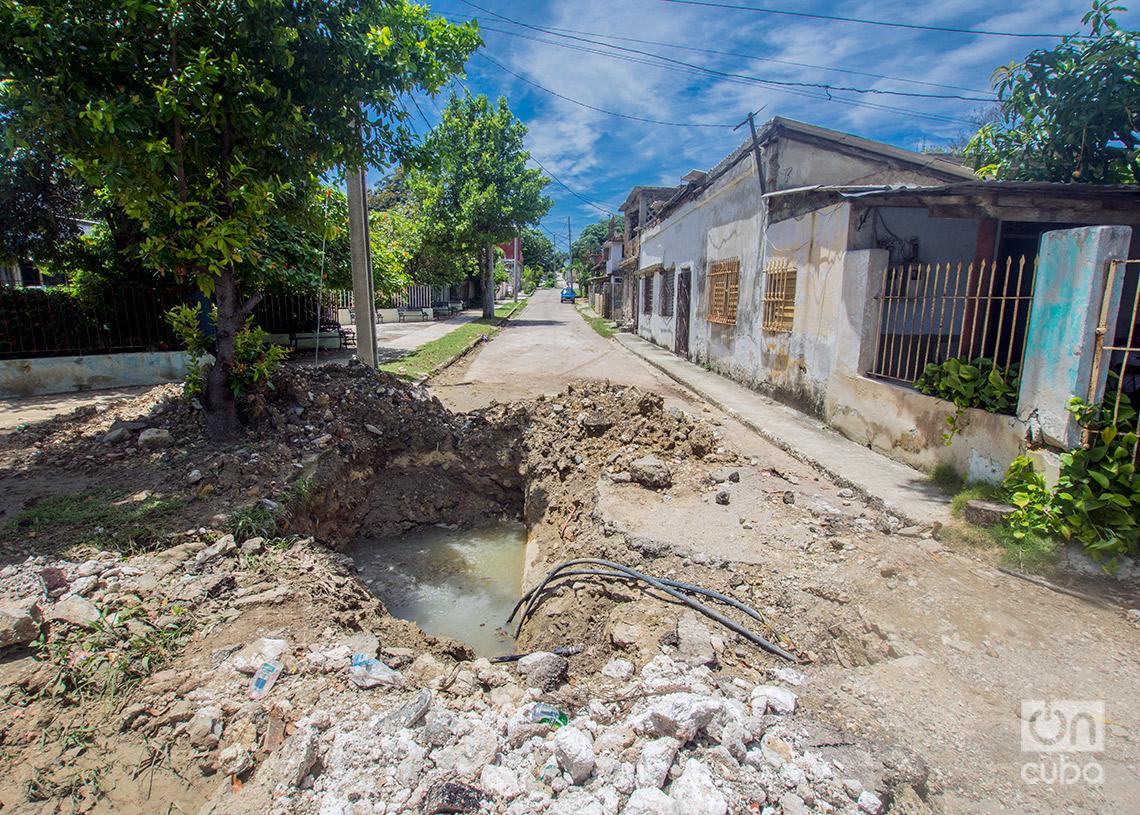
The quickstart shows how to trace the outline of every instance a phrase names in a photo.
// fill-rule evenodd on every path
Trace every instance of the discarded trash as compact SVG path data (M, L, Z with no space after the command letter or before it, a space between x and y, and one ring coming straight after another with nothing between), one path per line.
M545 651L559 656L566 657L582 653L584 647L579 645L573 646L561 646ZM528 652L523 654L513 654L493 657L488 660L492 663L502 663L518 661L530 654ZM540 653L538 652L529 652L532 653Z
M382 685L392 686L402 684L403 680L402 675L378 660L363 654L357 654L352 657L352 664L350 670L350 679L361 688L370 688Z
M550 723L552 731L564 726L568 721L568 717L566 713L557 709L550 705L543 703L537 703L531 712L530 717L531 721L537 723Z
M431 705L433 697L431 691L425 688L414 698L381 720L381 727L394 729L412 727L425 716Z
M250 683L248 694L251 699L261 699L271 690L283 668L282 663L276 660L269 660L263 664L259 670L255 673Z

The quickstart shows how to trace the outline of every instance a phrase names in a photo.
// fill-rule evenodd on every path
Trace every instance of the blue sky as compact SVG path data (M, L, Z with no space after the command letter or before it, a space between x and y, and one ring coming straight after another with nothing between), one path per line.
M785 0L566 0L562 2L497 0L437 0L431 10L457 21L478 18L486 46L470 59L461 87L494 98L505 96L513 113L528 125L527 149L556 180L545 190L555 203L542 225L564 250L568 215L574 232L617 208L634 185L676 185L689 169L709 169L743 140L746 130L731 131L751 111L760 110L758 124L777 114L912 149L943 144L971 128L969 116L987 106L992 70L1059 41L1054 37L1012 37L872 25L727 8L741 6L941 28L1027 34L1076 34L1088 0L943 0L928 2ZM422 130L437 120L447 95L420 102L414 123ZM1140 10L1115 14L1122 28L1140 29ZM585 106L685 126L667 126L611 116ZM842 88L910 94L860 93Z

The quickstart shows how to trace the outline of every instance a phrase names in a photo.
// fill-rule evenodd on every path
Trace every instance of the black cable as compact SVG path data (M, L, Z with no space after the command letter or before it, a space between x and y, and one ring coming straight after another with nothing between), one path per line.
M537 159L532 155L528 154L528 158L533 161L556 182L577 198L597 210L607 215L613 215L615 212L605 208L604 202L594 202L582 196L559 179L552 173Z
M641 50L595 41L573 35L547 32L540 28L504 18L507 22L565 38L624 52L653 58L700 72L731 79L744 80L750 83L767 86L817 88L828 93L837 92L897 96L911 98L970 101L975 102L990 102L997 101L992 97L970 97L954 94L931 94L881 89L872 89L843 86L834 86L828 83L815 83L768 79L748 75L725 72ZM516 33L483 25L482 29L511 36L525 36Z
M1003 32L984 30L978 30L881 21L805 12L799 12L777 9L761 8L718 2L710 2L706 0L659 0L662 2L705 7L747 11L766 14L825 20L902 29L983 36L990 36L1016 38L1051 38L1060 39L1068 35L1043 33Z
M720 56L725 56L752 61L766 62L798 68L804 68L863 77L951 90L958 90L977 94L990 92L963 86L958 86L841 68L833 66L812 64L719 50L653 40L647 40L610 34L547 26L527 26L521 22L517 24L551 33L565 33L649 45Z
M669 122L640 117L611 111L579 101L545 87L507 68L482 52L478 52L478 56L525 83L549 94L582 107L612 116L640 122L673 127L722 128L732 129L735 125L727 124L697 123Z
M547 40L515 32L484 26L480 29L580 52L600 55L615 59L704 77L715 76L737 84L766 87L773 91L815 100L832 102L862 108L950 123L972 125L970 120L933 113L923 113L875 103L831 96L829 93L818 94L778 85L774 81L762 80L702 68L698 66L684 67L685 63L656 55L646 54L666 63L606 52L602 50Z
M584 558L564 562L555 567L531 594L531 598L521 616L516 636L537 602L542 589L550 582L556 578L559 571L574 566L582 564L602 566L613 569L631 578L642 581L685 604L758 645L765 650L797 665L800 661L792 654L711 608L650 576L614 562L600 559Z

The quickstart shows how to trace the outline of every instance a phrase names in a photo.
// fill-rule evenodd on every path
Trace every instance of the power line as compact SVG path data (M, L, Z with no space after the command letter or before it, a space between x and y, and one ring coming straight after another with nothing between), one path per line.
M484 53L477 52L480 57L523 82L551 95L582 107L612 116L640 122L674 127L713 128L733 128L728 124L671 122L651 119L607 110L572 98L545 87L507 68Z
M662 2L705 7L746 11L766 14L825 20L902 29L983 36L991 36L1015 38L1062 38L1068 35L1045 33L1004 32L975 29L966 29L882 21L823 14L754 7L718 2L709 2L705 0L659 0Z
M613 215L615 211L605 208L612 205L592 201L584 197L567 185L551 172L537 159L532 154L527 157L533 161L557 183L583 202L606 215Z
M815 83L768 79L746 75L729 73L637 49L625 47L564 33L512 19L484 8L469 0L459 0L464 4L493 16L504 22L551 35L616 50L650 57L666 62L722 76L748 80L757 83L787 87L817 88L829 92L841 92L898 96L912 98L947 99L981 102L993 101L992 97L967 97L957 94L931 94L871 88L836 86L826 83ZM510 34L499 29L487 28L487 30Z
M703 76L715 75L730 82L752 86L774 84L769 81L712 70L647 53L644 55L676 64L664 64L650 60L610 53L597 49L547 40L525 34L482 26L481 29L584 53L592 53L623 61L650 66L672 71ZM772 87L774 91L809 99L839 103L851 106L956 124L973 125L971 121L963 118L932 113L925 113L869 102L836 97L828 93L813 93L802 90L784 87Z
M742 80L747 83L784 88L801 88L818 89L828 94L841 92L877 95L899 96L909 98L982 102L991 102L995 100L991 97L969 97L957 94L934 94L832 85L828 83L816 83L768 79L718 70L649 52L608 43L598 42L568 34L552 34L568 39L584 42L618 51L649 57L670 64L679 66L699 72L734 80ZM483 25L483 30L491 31L567 47L563 44L531 37L521 34ZM531 28L535 27L520 23L523 27ZM594 53L604 54L606 52L590 51Z
M989 93L974 88L937 83L895 76L878 74L824 65L818 65L726 51L698 47L690 45L627 37L603 33L544 26L528 26L551 34L564 33L635 43L736 58L753 61L766 62L798 68L805 68L877 79L951 90L958 90L974 93Z

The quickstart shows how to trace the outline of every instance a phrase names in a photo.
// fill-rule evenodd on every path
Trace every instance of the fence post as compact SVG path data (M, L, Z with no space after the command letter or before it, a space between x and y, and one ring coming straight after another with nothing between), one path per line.
M877 296L881 294L890 253L881 249L846 251L843 263L842 292L836 328L834 374L853 377L863 376L872 369L881 328Z
M1127 258L1132 229L1125 226L1099 226L1047 232L1042 238L1038 258L1034 296L1028 328L1017 414L1050 444L1072 450L1081 443L1081 430L1065 407L1073 396L1087 398L1092 376L1095 334L1104 300L1109 261ZM1110 293L1109 330L1115 325L1123 279L1119 275Z

